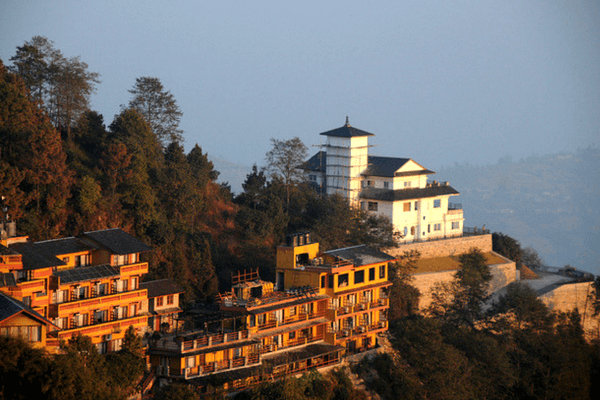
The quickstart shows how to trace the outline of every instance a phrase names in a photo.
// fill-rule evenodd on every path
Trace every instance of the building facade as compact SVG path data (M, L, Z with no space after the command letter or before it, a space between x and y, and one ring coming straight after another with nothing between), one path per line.
M52 322L58 329L47 334L46 347L51 351L58 351L60 341L79 334L89 336L101 353L119 350L127 328L132 325L139 334L147 330L148 318L148 304L147 289L140 288L141 277L148 272L148 263L140 261L140 254L151 250L151 248L120 229L109 229L95 232L86 232L79 236L46 241L32 242L25 236L6 236L0 245L2 283L0 291L23 303L37 313Z
M347 119L345 126L321 133L326 138L325 150L320 151L308 160L303 167L306 172L307 178L320 192L328 194L339 194L345 196L352 205L372 214L388 217L393 225L396 236L400 242L423 241L462 235L464 218L461 205L448 202L450 197L460 194L446 182L428 181L428 176L435 174L409 158L384 157L369 155L369 139L373 134L350 126Z
M151 341L148 351L151 364L163 382L183 381L206 390L213 382L219 382L225 390L237 390L292 374L302 373L312 368L320 368L340 364L345 354L368 350L377 346L377 336L387 330L388 290L391 284L388 280L388 264L395 258L365 246L321 252L318 243L312 243L309 233L288 236L286 244L277 248L277 280L276 284L261 280L256 271L244 272L232 277L232 291L218 295L219 310L206 319L202 329L170 336L166 335Z

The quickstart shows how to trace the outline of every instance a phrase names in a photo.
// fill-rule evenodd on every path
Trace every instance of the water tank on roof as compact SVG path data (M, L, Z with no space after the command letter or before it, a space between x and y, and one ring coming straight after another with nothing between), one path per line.
M8 237L15 237L16 235L16 222L14 221L10 221L5 223L6 230L8 234Z
M305 243L305 239L304 234L299 234L297 235L298 239L298 244L299 246L303 246Z

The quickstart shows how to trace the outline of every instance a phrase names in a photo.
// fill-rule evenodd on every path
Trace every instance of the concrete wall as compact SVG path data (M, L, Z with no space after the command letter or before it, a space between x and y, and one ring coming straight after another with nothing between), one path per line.
M433 290L437 284L444 283L449 283L453 281L457 270L452 270L448 271L424 273L414 275L413 285L418 288L421 294L418 307L422 310L428 307L431 303ZM515 263L508 260L506 264L499 264L490 266L490 270L492 277L490 284L490 294L495 292L505 287L518 279L518 272Z
M543 294L539 297L551 310L556 311L566 312L577 309L581 315L583 328L589 338L597 338L600 332L600 318L594 317L590 299L589 297L592 292L592 282L582 282L580 283L572 283L559 286L553 290Z
M490 233L486 235L472 236L463 236L455 238L449 238L442 240L436 240L432 241L402 244L395 248L388 248L383 251L393 256L399 256L406 252L413 250L418 250L421 254L421 258L429 258L459 255L467 252L473 247L478 248L483 252L492 252L492 238Z

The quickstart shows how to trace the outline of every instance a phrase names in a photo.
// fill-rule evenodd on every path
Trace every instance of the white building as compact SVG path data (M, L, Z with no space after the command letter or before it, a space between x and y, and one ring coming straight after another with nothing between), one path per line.
M427 178L434 173L408 158L370 156L368 138L374 134L351 127L346 119L346 125L320 134L328 137L323 151L319 151L304 164L308 179L322 192L328 194L338 193L348 198L353 205L369 212L389 217L393 224L395 231L403 242L421 241L447 237L461 236L463 231L463 211L460 205L449 203L449 197L460 194L447 183L428 182Z

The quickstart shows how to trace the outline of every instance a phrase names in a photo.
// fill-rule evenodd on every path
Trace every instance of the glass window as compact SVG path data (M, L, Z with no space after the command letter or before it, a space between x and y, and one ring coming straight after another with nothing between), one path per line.
M376 202L368 202L368 210L371 211L378 211L378 203Z
M375 268L370 268L369 271L369 281L375 280Z
M440 231L441 229L441 223L438 223L434 224L434 231Z
M456 221L452 222L452 228L453 230L461 228L460 227L460 222Z
M406 202L404 203L403 204L403 211L407 212L411 211L411 204L410 202Z
M379 277L380 279L384 279L385 277L385 265L383 265L379 267Z
M363 283L365 279L364 276L364 270L359 270L361 271L355 271L354 276L354 284Z
M338 287L343 287L348 286L349 282L349 278L347 273L345 274L338 275Z
M389 188L389 182L385 181L384 182L383 184L384 188Z
M440 208L441 206L441 199L435 199L433 202L433 207L436 208Z
M174 295L168 295L167 298L167 305L172 305L174 302Z

